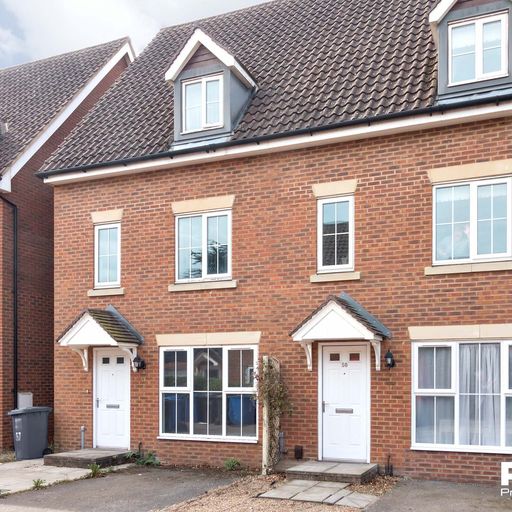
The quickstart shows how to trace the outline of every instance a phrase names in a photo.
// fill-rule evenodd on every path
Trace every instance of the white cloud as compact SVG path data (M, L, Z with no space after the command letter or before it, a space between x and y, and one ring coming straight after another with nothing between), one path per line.
M172 25L260 3L266 0L226 0L222 1L202 0L47 0L0 0L15 20L22 37L22 41L14 39L9 43L6 36L5 55L17 51L14 42L18 44L31 59L37 59L96 44L129 35L138 54L161 27ZM0 58L2 55L2 32L0 32Z
M14 55L21 53L23 50L23 43L11 30L0 27L0 59L5 59Z

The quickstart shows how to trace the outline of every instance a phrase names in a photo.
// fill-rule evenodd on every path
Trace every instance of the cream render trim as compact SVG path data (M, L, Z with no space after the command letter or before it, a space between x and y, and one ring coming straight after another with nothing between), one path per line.
M483 272L490 271L501 271L512 270L512 261L499 261L497 262L492 262L472 263L462 264L444 265L429 267L425 267L424 272L426 276L451 274Z
M124 295L125 293L125 289L123 288L106 288L102 289L92 289L87 292L88 297L101 297L105 296Z
M351 194L355 193L357 187L358 181L357 179L349 179L351 180L336 181L318 184L313 184L312 187L313 193L316 198L321 198L338 196L343 195Z
M512 174L512 159L499 160L484 162L480 162L461 165L438 168L427 171L431 183L434 184L472 179L489 177Z
M336 272L338 273L333 273L317 274L310 276L310 283L316 283L333 282L342 281L361 280L361 272Z
M233 345L250 345L259 344L261 337L261 331L243 331L241 332L227 332L205 333L175 334L156 334L157 346L210 346Z
M443 340L490 339L512 339L512 324L478 324L476 325L459 325L437 326L420 326L408 327L410 340Z
M185 283L171 284L167 287L169 292L179 292L194 291L203 290L222 289L237 288L237 280L221 280L219 281L211 281L199 282Z
M234 195L227 195L223 196L211 197L206 198L172 202L171 206L174 214L182 214L215 210L231 209L234 203L235 197Z
M110 210L95 212L91 212L91 216L93 224L98 224L116 222L121 222L123 215L123 209L114 209Z

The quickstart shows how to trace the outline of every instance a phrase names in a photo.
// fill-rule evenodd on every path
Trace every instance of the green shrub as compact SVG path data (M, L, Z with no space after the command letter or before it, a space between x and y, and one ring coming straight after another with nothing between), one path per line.
M225 469L229 471L233 471L237 470L241 468L241 464L239 460L235 458L228 458L224 463L224 465Z
M90 465L89 464L88 468L90 471L91 472L90 475L91 478L96 478L102 476L102 470L100 466L98 464L94 463Z
M45 480L39 479L34 479L32 489L35 490L39 490L45 487L46 483Z

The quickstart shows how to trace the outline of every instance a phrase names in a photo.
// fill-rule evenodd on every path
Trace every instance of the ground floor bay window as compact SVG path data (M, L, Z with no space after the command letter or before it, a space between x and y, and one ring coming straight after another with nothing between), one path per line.
M160 354L160 436L166 438L185 438L211 440L255 441L257 436L257 404L255 394L255 380L256 348L249 346L223 346L218 347L162 347Z
M413 344L413 448L420 449L469 451L480 452L512 452L512 341L499 341L471 342L419 342Z

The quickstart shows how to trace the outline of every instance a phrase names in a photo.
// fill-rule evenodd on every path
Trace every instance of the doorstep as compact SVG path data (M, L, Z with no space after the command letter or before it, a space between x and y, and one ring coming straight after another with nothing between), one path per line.
M91 464L96 464L101 467L111 467L129 462L130 452L125 450L111 449L103 449L96 448L92 449L85 449L46 455L44 458L44 464L48 466L52 466L78 468L88 468Z
M378 474L378 464L374 464L343 462L315 461L314 460L297 462L285 460L280 462L275 470L285 473L288 478L307 480L357 483L366 483L374 479Z
M320 481L297 479L288 480L282 485L258 496L261 498L266 498L308 502L342 506L360 509L364 509L378 500L377 496L369 495L351 491L346 488L350 485L348 482L328 481Z

